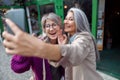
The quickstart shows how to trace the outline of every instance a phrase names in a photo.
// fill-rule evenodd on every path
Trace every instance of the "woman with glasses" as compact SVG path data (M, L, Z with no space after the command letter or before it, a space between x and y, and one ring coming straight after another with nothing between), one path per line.
M34 75L34 80L62 80L62 79L64 75L64 69L60 66L56 68L52 66L47 62L49 61L41 58L35 57L25 57L18 55L14 55L12 58L11 63L11 67L14 72L18 73L22 73L29 70L31 68L32 68ZM39 36L39 38L44 39L42 40L48 43L54 44L58 44L57 39L58 32L62 30L63 27L62 24L60 17L53 13L48 13L50 14L45 14L42 18L41 23L43 27L43 30L46 35L47 36ZM30 79L33 80L33 77Z
M58 39L61 43L60 45L56 44L48 44L42 41L43 40L38 40L37 38L33 37L26 33L20 30L14 23L7 19L6 22L10 25L12 30L14 31L15 35L12 35L6 32L3 33L3 35L5 39L4 44L6 48L6 52L10 54L17 54L27 56L37 56L43 58L48 59L51 64L57 67L61 65L65 68L65 80L103 80L103 78L97 73L96 68L96 62L99 58L99 57L96 45L94 38L90 32L90 30L88 20L85 14L81 9L75 8L71 8L68 12L66 17L64 21L64 31L67 33L68 37L68 44L65 44L67 41L66 37L63 37L63 40L59 34ZM28 43L26 44L22 43L22 41L23 40ZM19 39L21 36L22 35L22 40L20 40ZM35 48L35 52L31 50ZM18 44L16 44L16 42L21 42ZM10 37L14 38L15 39L10 39ZM30 47L32 43L32 45L34 46ZM12 44L12 46L8 45L11 44ZM26 46L25 47L25 48L22 47ZM13 47L16 46L18 47ZM34 40L34 44L33 42ZM51 27L52 29L52 26ZM29 39L26 39L27 38Z

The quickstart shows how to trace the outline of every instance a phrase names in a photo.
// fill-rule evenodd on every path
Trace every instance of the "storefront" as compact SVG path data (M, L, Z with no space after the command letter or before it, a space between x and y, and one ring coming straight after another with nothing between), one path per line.
M98 64L98 70L100 70L108 74L117 78L118 79L120 79L120 73L119 75L120 71L120 40L119 36L120 24L120 10L119 1L117 0L99 0L98 9L98 15L97 32L97 42L98 48L100 52L101 57L101 61Z
M109 49L118 48L120 47L120 42L119 42L120 40L118 36L119 32L120 27L119 29L120 23L119 24L120 16L120 7L118 3L120 2L117 0L116 1L110 0L112 1L104 0L99 0L98 8L98 12L97 25L97 41L98 49L101 51L105 49Z
M23 1L25 0L20 1L6 0L7 1L1 0L0 3L3 3L1 4L0 5L0 11L4 12L12 8L14 9L15 8L21 8L25 9L25 13L26 17L25 16L26 21L27 25L26 23L27 32L31 34L33 33L37 33L41 34L42 32L42 28L40 22L42 15L49 12L54 12L59 15L62 19L63 21L64 17L63 4L63 0L31 0L33 1L29 0L27 0ZM0 18L0 32L1 32L0 34L2 34L3 29L4 31L3 27L4 29L2 22L1 15Z

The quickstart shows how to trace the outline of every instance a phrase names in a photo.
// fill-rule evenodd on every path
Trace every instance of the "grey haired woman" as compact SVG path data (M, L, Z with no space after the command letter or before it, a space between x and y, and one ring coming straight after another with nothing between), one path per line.
M12 42L13 46L9 46L8 43L10 44L8 41L5 41L4 44L6 47L6 52L10 54L16 54L27 56L36 56L47 59L49 60L51 64L57 67L60 65L62 65L65 69L65 80L103 80L103 78L97 73L96 68L96 60L99 58L97 52L98 52L96 46L95 41L91 33L90 34L89 24L85 14L84 13L81 9L73 8L71 8L68 12L66 17L64 21L64 30L68 35L68 44L63 44L67 40L65 36L63 36L63 40L59 35L58 38L62 44L61 45L55 45L44 43L44 42L37 39L38 38L33 37L17 28L17 26L12 26L11 28L15 33L15 35L11 35L7 33L4 32L3 35L5 39L6 40L8 39L9 40ZM7 23L12 25L13 24L11 21L7 20L6 21ZM17 40L11 39L9 37L9 36L13 37L13 38L17 36L17 38ZM22 40L26 43L25 47L23 47L24 45ZM17 44L13 41L19 41L19 44ZM17 45L20 48L15 47L13 47ZM25 34L21 37L20 34ZM32 47L30 47L31 45L29 44L32 44ZM19 39L18 38L23 38L21 39L23 40ZM28 51L29 49L29 53ZM27 38L29 39L26 39ZM22 54L21 53L22 51ZM34 53L36 54L33 54Z

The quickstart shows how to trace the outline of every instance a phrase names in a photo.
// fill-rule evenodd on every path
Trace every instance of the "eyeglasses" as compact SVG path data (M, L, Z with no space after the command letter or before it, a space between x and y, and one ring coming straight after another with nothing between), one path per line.
M57 26L57 24L55 23L51 23L53 24L46 24L45 27L46 29L50 29L50 27L51 27L55 29Z

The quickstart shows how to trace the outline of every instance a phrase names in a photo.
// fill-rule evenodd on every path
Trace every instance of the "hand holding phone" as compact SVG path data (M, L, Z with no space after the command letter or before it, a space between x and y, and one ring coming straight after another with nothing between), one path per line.
M0 14L2 15L3 23L5 27L5 28L9 33L14 34L10 28L5 22L4 24L4 19L7 18L8 18L14 22L21 30L26 31L25 24L25 12L23 8L18 8L20 9L12 9L8 10L5 14Z

